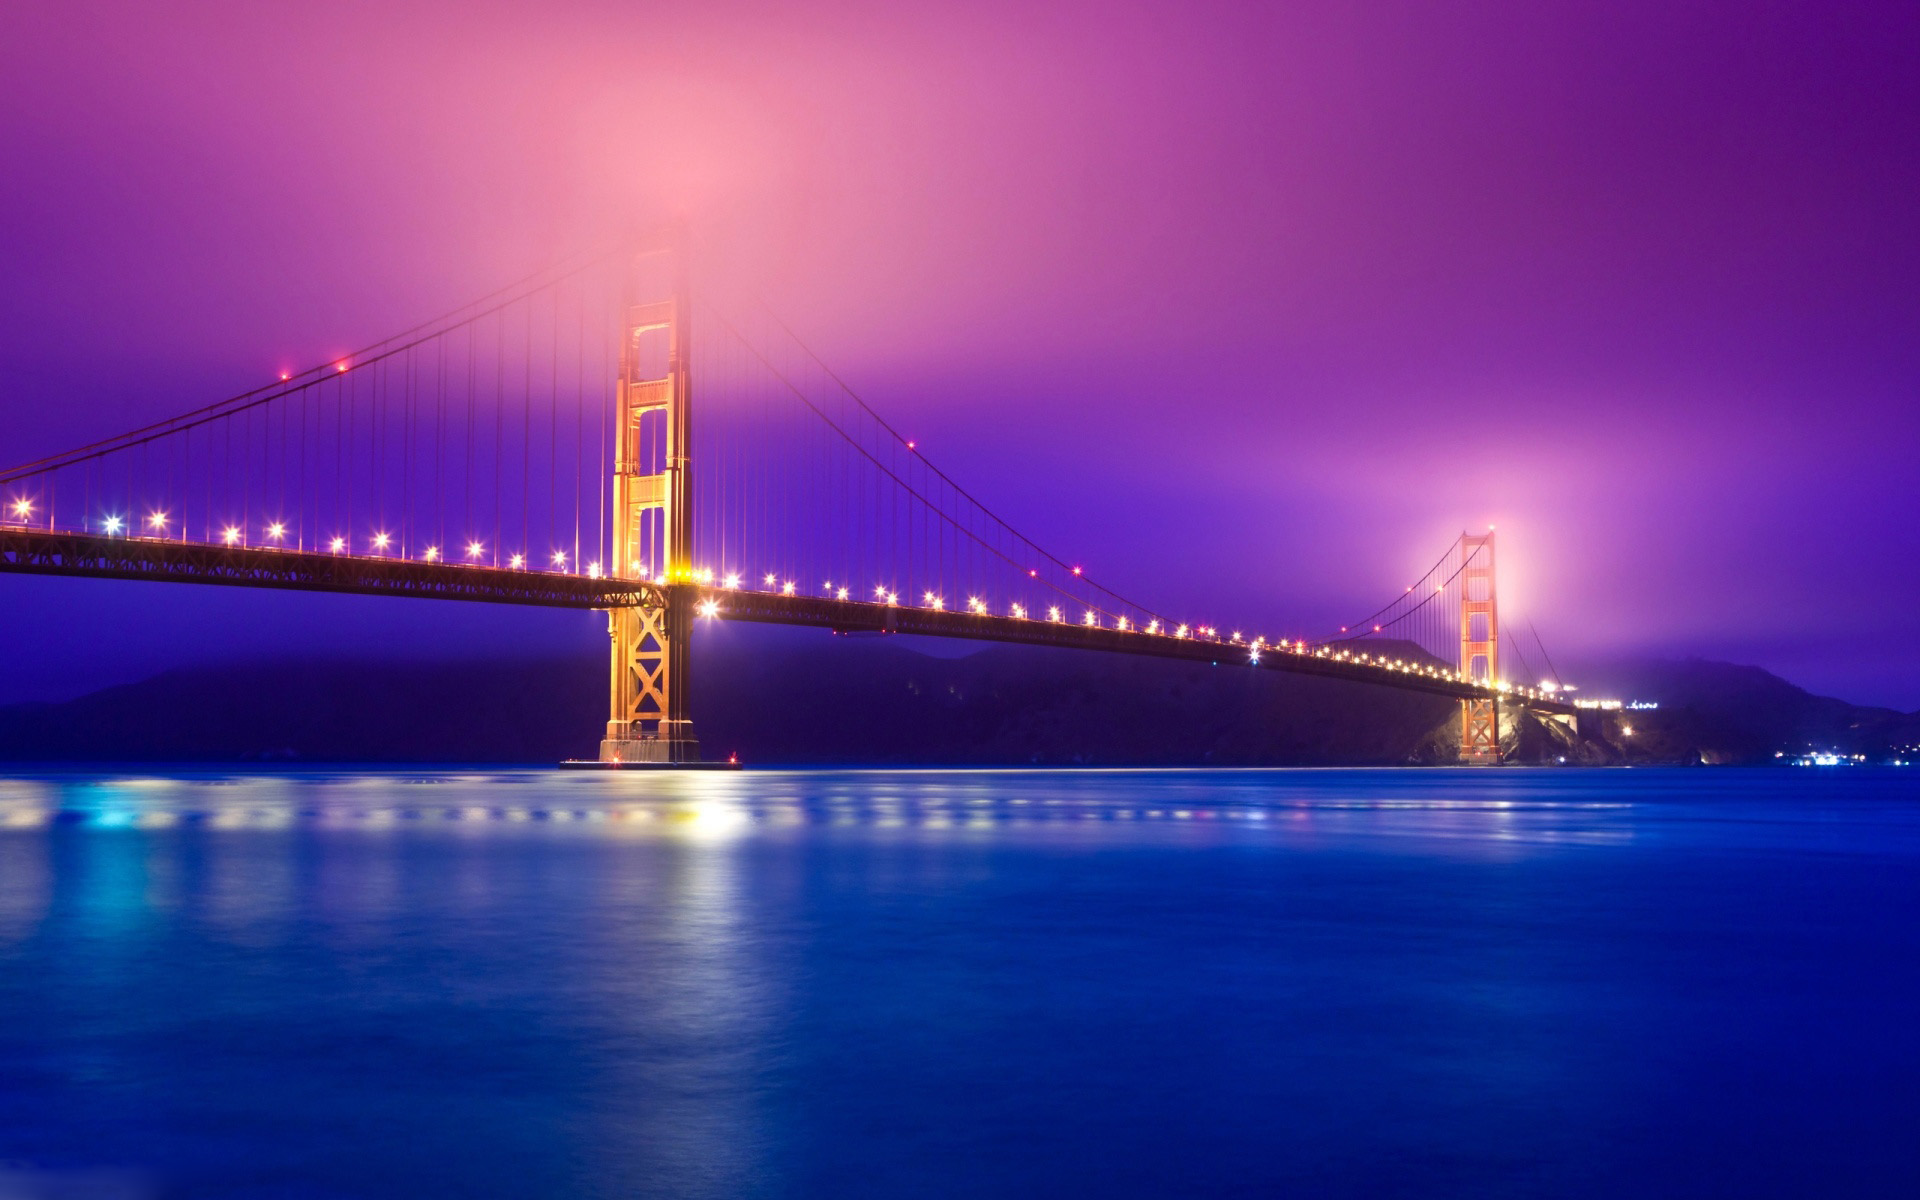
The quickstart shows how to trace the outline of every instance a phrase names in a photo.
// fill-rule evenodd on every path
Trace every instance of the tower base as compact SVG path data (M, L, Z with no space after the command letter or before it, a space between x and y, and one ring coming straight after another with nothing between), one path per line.
M635 727L622 727L622 722L609 722L608 737L600 742L599 761L610 764L660 764L664 765L698 763L700 759L699 745L690 721L660 721L656 733L643 734Z

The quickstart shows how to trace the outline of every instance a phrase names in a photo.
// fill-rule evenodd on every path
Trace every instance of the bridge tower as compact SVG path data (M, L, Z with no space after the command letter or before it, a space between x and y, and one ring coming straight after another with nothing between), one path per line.
M1469 681L1493 684L1498 680L1498 627L1495 562L1495 535L1491 528L1484 534L1461 534L1461 548L1460 671ZM1498 697L1463 699L1461 760L1474 765L1494 765L1500 762Z
M690 290L685 239L677 239L672 251L672 287L669 299L635 303L642 265L655 254L640 253L630 265L616 393L615 460L612 482L613 542L610 570L614 578L653 579L664 584L664 606L611 609L611 708L599 759L604 762L673 764L700 760L689 712L689 643L695 598L692 558Z

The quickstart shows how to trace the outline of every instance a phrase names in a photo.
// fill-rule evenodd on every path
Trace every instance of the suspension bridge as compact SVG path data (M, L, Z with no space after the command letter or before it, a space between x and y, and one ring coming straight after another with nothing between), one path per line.
M475 601L606 611L611 635L610 708L595 764L674 766L701 762L690 709L693 623L719 619L1065 647L1318 675L1434 694L1459 701L1462 762L1500 762L1503 709L1572 721L1536 633L1537 664L1499 630L1494 531L1461 534L1422 576L1346 626L1309 632L1229 629L1133 601L1038 544L931 462L761 304L732 311L692 293L685 252L667 249L593 256L549 270L386 340L200 408L0 472L0 571ZM1518 683L1502 672L1503 648L1523 670Z

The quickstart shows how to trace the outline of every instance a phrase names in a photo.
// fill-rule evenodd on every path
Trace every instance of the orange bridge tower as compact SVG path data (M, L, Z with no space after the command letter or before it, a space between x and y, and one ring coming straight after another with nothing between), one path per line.
M689 711L689 643L696 592L692 563L691 460L691 306L685 241L678 238L672 252L672 287L669 299L636 304L637 280L650 253L639 254L629 266L629 298L622 306L622 336L616 392L615 457L612 482L612 577L661 583L664 603L611 610L611 710L599 756L603 762L690 763L700 759Z
M1498 632L1494 533L1491 528L1484 534L1462 534L1460 542L1461 562L1460 646L1459 669L1464 679L1493 688L1499 680ZM1462 700L1462 761L1476 765L1494 765L1500 763L1499 699L1495 696Z

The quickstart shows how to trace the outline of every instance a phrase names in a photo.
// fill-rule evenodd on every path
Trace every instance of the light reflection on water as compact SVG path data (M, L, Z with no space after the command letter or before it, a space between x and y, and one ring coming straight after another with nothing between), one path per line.
M1450 829L1468 837L1616 840L1631 831L1568 821L1573 814L1623 808L1627 801L1586 797L1507 797L1498 788L1432 787L1432 778L1382 772L1356 795L1324 788L1329 772L780 772L605 775L507 771L462 773L320 772L305 774L221 774L70 779L58 775L0 780L0 827L25 830L65 824L100 829L392 830L441 824L574 826L598 835L720 840L808 824L882 829L977 830L1077 823L1221 823L1249 829L1290 827L1351 813L1368 816L1345 827L1390 832L1393 814L1416 814L1423 836L1442 836Z

